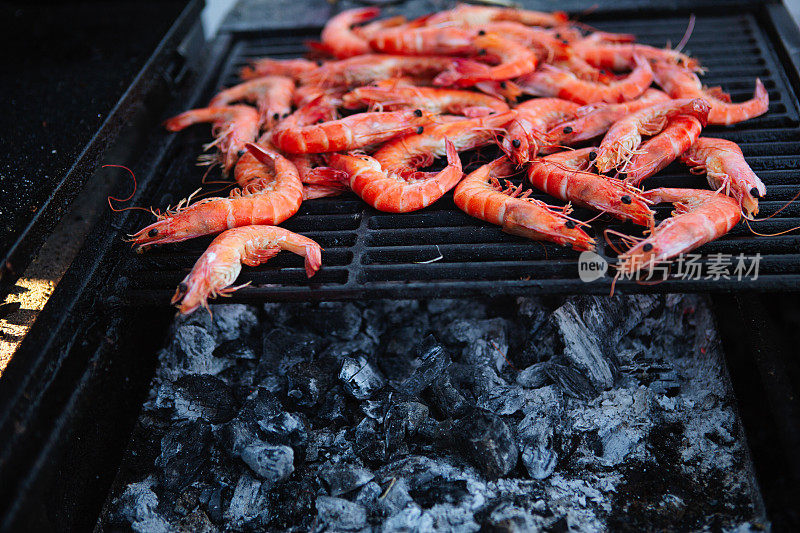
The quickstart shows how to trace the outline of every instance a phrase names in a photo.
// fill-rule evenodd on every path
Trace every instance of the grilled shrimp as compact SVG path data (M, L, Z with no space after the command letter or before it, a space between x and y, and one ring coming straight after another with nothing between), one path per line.
M455 187L453 200L460 209L471 216L501 226L505 232L535 240L545 240L572 247L577 250L593 250L595 246L594 240L588 235L571 219L565 213L546 206L543 202L530 198L521 196L521 188L502 187L497 179L513 174L513 163L505 156L494 161L482 166L467 176Z
M670 100L669 96L656 89L648 89L638 99L618 104L592 104L579 108L576 112L574 119L560 123L547 132L547 137L562 145L570 145L589 140L605 133L613 124L627 115L654 104Z
M616 71L632 70L636 65L635 56L640 56L649 61L662 61L683 66L692 70L699 70L700 66L697 60L675 50L665 49L634 43L622 43L598 42L594 40L582 40L571 45L572 51L590 64L598 68Z
M753 98L745 102L737 103L731 103L730 98L719 90L704 89L700 80L695 73L680 66L663 62L656 62L653 67L656 82L673 98L703 98L712 106L708 116L708 123L716 125L732 125L762 115L768 111L769 101L769 96L761 80L757 78Z
M383 53L405 55L465 55L472 54L477 50L473 41L477 32L450 26L439 27L427 26L416 28L411 28L400 26L373 35L368 44L375 50Z
M595 157L597 148L589 147L583 149L558 153L532 160L528 167L528 179L533 186L557 198L608 213L616 218L631 221L636 224L652 228L654 223L653 214L640 191L617 179L596 174L579 169L588 168Z
M237 102L244 101L256 104L261 117L261 124L270 130L281 118L285 118L291 112L293 93L295 89L294 79L283 76L266 76L245 82L220 92L209 103L209 107L217 107L224 106Z
M263 58L254 61L249 65L242 68L239 74L241 79L246 80L267 76L285 76L297 80L304 74L316 70L320 65L317 63L304 59L292 59L278 60L270 58Z
M367 41L352 30L352 26L359 23L366 22L373 19L380 14L380 9L376 7L367 7L347 10L340 13L328 20L323 29L321 35L322 44L315 46L339 59L343 59L368 53L370 52L370 47Z
M271 147L264 143L256 150L252 149L257 145L247 144L248 148L261 162L254 162L253 158L241 157L246 168L237 173L237 181L244 184L243 188L233 190L228 197L207 198L188 205L181 205L159 216L156 222L147 226L132 236L131 241L138 247L177 242L204 235L217 233L232 228L257 224L277 224L292 216L300 207L303 195L303 187L295 166Z
M486 34L477 36L473 41L479 56L486 56L499 59L499 64L490 66L467 59L455 58L451 69L440 74L434 79L434 85L467 87L483 81L500 81L507 80L521 76L535 70L538 61L534 52L526 47L511 40L503 38L495 34Z
M171 303L176 304L183 314L191 313L201 305L208 308L207 299L230 294L241 287L231 287L240 273L242 264L253 266L263 264L282 250L290 251L305 258L305 268L308 278L312 277L321 266L321 247L313 240L279 227L264 225L253 225L228 230L216 237L195 264L188 276L181 282L172 298Z
M557 98L539 98L526 101L516 107L517 117L507 129L506 135L500 144L501 149L512 160L520 166L536 156L542 149L553 145L545 133L555 124L572 117L579 108L578 104Z
M705 137L700 137L681 157L682 161L691 167L693 172L706 172L709 184L712 188L722 191L736 199L739 203L746 217L750 218L758 214L759 208L757 199L766 196L766 188L764 184L747 163L739 146L735 143L727 140Z
M689 252L706 243L721 237L731 230L740 220L741 211L737 201L721 193L707 190L659 188L644 192L642 196L655 203L671 202L675 207L672 216L659 224L646 239L639 242L625 253L620 255L618 268L620 273L630 275L643 268L659 262L667 261L683 253Z
M190 110L169 119L165 122L166 129L173 132L180 131L189 126L201 123L212 123L212 133L216 140L205 146L206 150L217 145L223 165L223 171L226 175L234 165L239 157L244 154L244 147L246 143L255 141L259 128L259 114L254 108L243 105L213 107Z
M483 116L493 113L502 113L509 110L508 105L500 99L487 95L470 91L416 86L396 83L393 79L383 82L377 82L375 86L366 86L355 89L343 97L343 106L348 109L356 109L367 106L390 110L410 107L421 108L433 113L448 113L472 117Z
M305 85L313 85L325 88L341 87L346 88L363 86L376 81L412 75L418 78L425 78L432 79L440 73L450 68L453 64L454 58L448 57L426 56L408 56L368 54L342 60L330 62L312 71L303 74L300 79L301 83Z
M459 4L455 8L425 17L425 22L429 25L437 25L445 23L457 23L472 26L478 26L501 21L511 21L530 26L542 26L549 27L563 25L569 20L565 12L558 11L550 13L513 8L496 7Z
M534 49L537 53L537 58L541 61L565 60L572 56L568 46L559 39L554 36L552 32L541 28L526 26L519 23L508 21L502 21L474 27L478 32L491 33L497 34L522 45Z
M642 94L652 84L653 76L650 64L639 56L635 57L636 67L627 77L607 84L583 80L571 72L547 64L541 65L539 69L515 80L515 82L525 93L537 96L557 97L582 104L588 104L597 102L618 103L633 99Z
M371 112L352 115L342 119L329 121L319 124L297 127L282 123L274 131L272 139L276 146L287 153L319 153L358 149L369 145L386 141L401 134L408 133L431 121L431 114L419 109L379 113L381 112Z
M447 165L442 171L427 173L418 172L411 176L383 167L379 161L364 154L354 155L331 154L328 158L330 166L336 170L344 171L349 177L349 188L366 202L380 211L399 213L419 210L435 202L456 185L463 175L461 163L454 144L445 138L443 143L447 158Z
M665 126L669 118L678 115L694 115L705 126L709 108L708 104L703 99L681 99L662 102L640 110L625 117L614 124L605 135L597 152L597 159L595 163L600 172L606 172L614 168L624 172L630 160L641 143L643 135L654 135L660 132Z
M702 125L698 119L690 115L679 115L670 119L663 131L645 142L631 159L626 171L626 181L637 186L645 179L655 174L664 168L686 151L698 138L702 129Z

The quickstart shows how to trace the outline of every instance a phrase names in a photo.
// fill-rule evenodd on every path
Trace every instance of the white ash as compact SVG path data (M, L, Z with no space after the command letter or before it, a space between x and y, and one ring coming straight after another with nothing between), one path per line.
M104 521L107 529L227 531L475 531L697 529L747 530L764 519L756 514L748 460L711 313L702 297L672 295L602 298L393 301L212 306L213 317L202 311L175 320L122 470L122 491L114 497Z

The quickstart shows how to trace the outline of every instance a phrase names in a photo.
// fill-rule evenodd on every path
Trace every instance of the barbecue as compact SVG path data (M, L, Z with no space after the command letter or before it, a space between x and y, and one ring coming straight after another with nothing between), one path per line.
M153 217L139 208L184 212L193 191L225 197L238 165L212 168L203 181L197 159L211 139L206 126L175 133L164 130L163 120L216 101L273 127L299 103L245 102L225 90L254 75L260 63L307 74L321 67L303 58L328 20L340 13L378 13L376 8L319 5L302 13L303 27L286 30L286 18L240 1L211 40L203 40L195 4L186 9L145 67L123 108L130 126L103 161L130 169L136 180L135 192L125 168L104 169L102 176L117 181L108 194L127 201L97 201L102 215L0 377L0 509L3 530L51 528L234 530L493 529L791 529L797 518L792 488L798 477L797 368L790 355L797 336L794 296L798 283L795 146L800 125L794 52L799 33L781 4L601 8L590 14L571 4L547 21L580 20L582 37L594 31L661 49L671 42L704 67L701 83L729 92L734 103L768 95L769 111L731 126L703 123L706 110L696 106L668 124L706 139L651 177L617 176L627 184L642 183L644 194L630 189L630 201L652 200L656 223L669 218L675 201L691 216L706 200L670 192L687 188L721 197L720 165L747 169L760 180L731 205L730 231L696 249L699 264L675 260L663 280L636 280L634 254L655 249L642 229L572 202L571 209L535 187L549 161L568 166L596 161L602 138L575 140L577 150L554 153L516 173L516 162L499 159L507 149L520 158L525 136L455 155L471 181L412 213L386 212L340 185L345 163L314 155L310 165L327 169L314 197L268 231L305 242L304 258L287 251L229 278L229 297L208 302L182 294L181 284L216 237L211 234L131 253L129 235L148 235ZM490 188L510 199L553 209L594 239L593 246L563 246L535 241L461 210L465 186ZM12 293L57 206L45 204L38 219L4 248L3 290ZM379 23L340 17L344 24L389 24L382 47L416 45L416 41L389 41L391 24L453 7L410 3L381 6ZM272 151L255 137L234 151L257 177L292 154ZM349 119L393 91L412 102L419 95L380 83L349 94L340 110ZM445 111L478 112L475 122L507 113L495 94ZM427 121L441 109L396 106L379 112ZM324 36L311 57L352 55L353 50L331 48ZM649 64L636 60L619 81L646 79ZM167 304L176 287L189 316L175 316ZM241 239L263 238L264 228L228 230ZM63 200L87 178L78 177L53 195ZM562 121L557 132L566 140L581 129ZM642 107L664 97L645 86ZM619 171L641 154L620 152ZM486 71L460 61L460 75ZM542 79L535 79L525 89L540 92ZM481 95L472 85L451 90ZM546 93L526 102L554 99Z

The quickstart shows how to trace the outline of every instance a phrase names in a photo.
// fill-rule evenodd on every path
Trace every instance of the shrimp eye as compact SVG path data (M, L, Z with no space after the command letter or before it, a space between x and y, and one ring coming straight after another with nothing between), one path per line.
M417 134L422 134L424 130L424 128L423 126L419 126L416 131Z
M573 132L573 128L570 126L568 126L563 128L563 133L565 134L569 134Z
M569 229L573 229L576 227L576 223L575 222L571 220L567 220L565 223L565 227L566 227Z
M621 197L621 199L622 203L626 204L630 204L632 203L632 199L631 196L627 195L625 195Z
M183 294L185 294L187 291L188 293L188 286L185 282L181 282L178 287L178 290Z
M285 118L289 116L291 114L287 112L283 114L283 118Z
M645 243L643 246L643 250L646 252L648 252L652 250L653 249L653 245L650 243Z
M323 65L323 61L321 60L317 60L316 63L318 67L321 67Z
M563 39L561 40L562 44L569 44L569 41L565 39Z
M155 227L148 232L148 236L150 237L154 237L158 235L158 231Z
M238 150L237 152L237 156L240 157L241 157L245 154L245 150Z
M506 89L507 85L505 81L501 81L499 84L499 85L502 89Z
M485 49L481 49L478 51L478 55L482 55L480 56L486 55L487 51Z
M758 189L756 187L752 187L750 191L751 196L756 197L760 197Z
M590 161L594 161L597 157L597 155L596 151L590 151L589 155L588 153L588 158Z
M519 148L521 145L521 140L519 139L513 139L512 142L513 147L515 148Z
M419 109L415 109L414 112L415 116L420 117L424 116L423 115L422 111Z
M486 31L484 30L480 30L478 33L479 37L480 36L486 35Z
M556 35L554 35L556 39L561 39L562 37L560 33L558 32L556 33L554 34Z
M280 118L280 114L276 112L276 113L273 114L273 120L278 120Z
M628 174L624 172L620 172L619 174L618 172L618 178L622 180L626 179L627 175Z

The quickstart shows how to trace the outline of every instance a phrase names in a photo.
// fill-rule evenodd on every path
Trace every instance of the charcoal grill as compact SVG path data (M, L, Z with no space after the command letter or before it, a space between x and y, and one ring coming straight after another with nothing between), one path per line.
M0 380L0 512L4 529L34 525L90 528L108 487L155 363L154 353L170 316L167 299L211 239L204 238L152 250L135 256L121 238L146 224L148 217L131 211L104 215ZM256 269L245 268L237 283L253 282L228 301L311 300L372 298L459 297L474 295L609 293L611 278L586 284L578 279L575 251L510 236L457 210L450 195L423 211L403 215L379 214L351 194L307 203L283 226L317 240L324 248L323 269L307 281L299 259L285 253ZM698 18L687 48L711 70L703 81L729 90L736 101L750 97L756 76L761 78L770 93L770 113L732 128L709 128L705 133L739 142L752 167L766 183L770 194L761 204L761 217L777 212L800 188L800 77L800 35L781 4L725 2L718 8L680 2L669 2L669 11L654 4L626 3L602 6L582 19L600 29L635 33L641 42L659 46L680 40L691 12ZM158 122L187 108L204 105L214 92L235 82L237 69L256 57L290 58L305 53L304 41L316 38L331 8L313 2L279 6L277 20L304 20L302 28L279 26L263 17L250 17L257 2L242 2L218 36L205 46L196 29L181 28L185 38L179 45L171 34L143 74L160 80L139 96L137 146L127 164L135 171L140 185L131 204L160 207L173 204L197 188L202 171L193 166L209 131L201 127L176 135L161 130ZM761 296L719 296L723 333L743 360L757 351L755 362L732 367L734 384L743 402L753 405L743 416L762 444L779 442L786 451L785 475L798 475L800 416L790 374L773 371L790 361L792 328L782 328L751 304ZM796 292L800 286L800 234L756 238L741 224L728 237L702 247L702 253L762 254L758 280L670 280L655 286L621 280L615 287L619 292ZM769 220L752 224L759 233L774 233L800 226L800 208L795 202ZM705 187L705 178L691 175L675 163L645 185ZM412 2L389 8L414 15L443 7ZM771 304L793 310L792 298L774 294ZM779 488L770 509L786 507ZM760 339L781 339L765 351ZM748 343L737 342L743 328L748 329ZM613 260L613 252L604 246L600 252ZM565 6L580 13L578 4ZM528 4L543 10L553 6ZM759 403L767 395L769 406Z

